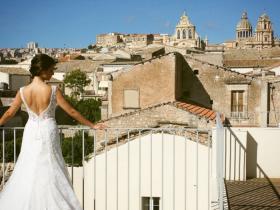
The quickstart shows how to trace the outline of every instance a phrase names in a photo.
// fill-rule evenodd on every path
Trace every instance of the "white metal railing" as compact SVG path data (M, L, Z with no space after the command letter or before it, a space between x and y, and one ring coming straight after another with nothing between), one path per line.
M262 169L257 162L257 160L248 162L248 149L245 147L249 145L242 145L244 144L236 135L231 129L230 127L226 127L225 129L224 146L224 176L226 180L237 181L244 181L248 178L268 178L264 171ZM252 149L255 146L251 145Z
M210 180L212 176L212 134L210 130L205 130L185 128L110 128L103 130L95 130L78 127L59 127L62 148L69 147L65 159L69 170L72 183L83 208L99 210L124 209L144 209L143 202L145 197L150 197L149 210L158 209L153 203L159 198L160 210L179 209L211 209L211 201L212 188ZM1 128L2 136L1 153L1 184L4 189L7 178L7 166L16 163L19 150L18 145L21 138L23 128ZM13 155L8 153L13 148ZM80 140L81 147L77 146Z

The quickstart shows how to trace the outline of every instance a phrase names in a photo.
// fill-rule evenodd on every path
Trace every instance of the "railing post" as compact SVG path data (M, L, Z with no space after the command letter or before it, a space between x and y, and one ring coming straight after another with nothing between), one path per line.
M219 210L223 210L223 202L224 184L224 127L223 127L219 113L217 113L216 120L216 141L217 146L216 157L216 163L218 190L219 209Z

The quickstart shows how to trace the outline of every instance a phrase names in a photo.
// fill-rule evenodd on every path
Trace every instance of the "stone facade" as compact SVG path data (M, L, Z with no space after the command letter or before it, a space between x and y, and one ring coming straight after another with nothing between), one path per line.
M260 77L253 77L233 71L227 68L197 59L191 56L184 56L178 53L170 53L165 55L140 63L125 71L119 71L112 73L111 85L108 89L108 101L103 101L103 112L106 112L105 118L110 118L122 114L144 109L150 106L161 103L177 101L186 102L217 111L224 114L229 124L234 125L238 125L265 126L270 123L269 111L272 106L270 97L271 89L267 79ZM275 90L273 94L277 97L275 94L280 92Z
M152 34L129 34L113 33L109 33L107 34L100 34L96 36L96 45L99 46L105 47L122 46L122 44L125 44L126 47L131 48L145 47L146 46L153 43L154 37L154 35Z
M182 55L178 53L169 53L164 56L158 57L134 66L129 71L121 71L113 73L112 87L111 91L111 99L109 98L109 107L111 107L111 112L109 112L108 117L125 112L129 112L137 109L141 109L156 104L169 101L188 101L190 98L191 89L195 83L196 85L196 91L199 95L199 99L209 106L209 97L206 91L197 79ZM132 101L126 101L128 100L134 100Z
M241 19L238 23L236 27L236 40L229 42L229 41L225 43L226 48L239 48L243 49L250 48L256 48L260 49L267 48L271 48L276 46L280 46L280 41L275 37L274 36L274 32L272 27L272 23L268 15L266 14L262 14L258 19L255 31L255 33L253 32L253 28L248 18L247 13L248 12L244 12L242 15Z
M192 88L192 91L190 96L193 101L196 101L206 106L210 105L213 110L217 110L225 115L232 125L233 124L260 125L261 119L260 112L266 112L269 108L261 106L263 98L262 100L261 96L266 90L262 90L262 81L258 79L235 72L225 68L202 61L195 59L191 57L185 57L188 63L193 71L197 70L197 78L209 95L210 101L206 103L207 101L200 99L200 94L197 92L195 87ZM241 110L235 112L233 109L233 94L235 91L241 93L240 101L239 106L242 106Z
M97 46L108 47L116 45L121 42L122 42L121 34L119 33L109 33L107 34L98 34L96 37L96 44Z
M120 144L126 143L128 135L130 140L137 136L141 131L141 134L146 133L145 128L156 128L160 132L161 127L164 132L170 132L175 134L173 129L178 129L176 134L190 137L190 139L196 140L195 129L207 130L211 130L212 127L215 126L215 120L210 120L191 113L176 107L173 102L167 102L148 107L143 109L132 112L119 115L108 119L103 121L103 123L112 128L116 128L117 132L115 130L111 131L110 128L107 132L106 137L103 130L97 130L95 134L98 143L97 146L97 152L102 151L105 145L105 140L106 138L107 149L115 145L117 137ZM206 144L209 139L207 138L208 133L200 133L199 135L200 143ZM180 129L190 128L189 132L183 134ZM90 130L89 135L93 137L94 132ZM190 130L194 128L193 132ZM129 128L129 134L127 133ZM156 130L153 132L157 132Z
M198 35L196 31L196 27L190 22L189 18L186 14L185 11L184 13L180 18L180 20L176 27L175 32L170 43L171 45L181 47L187 47L191 48L204 49L205 47L205 43Z
M151 44L158 44L170 46L175 46L181 48L193 48L197 49L204 50L209 40L202 40L198 34L197 34L195 25L192 24L189 19L185 12L184 12L179 21L175 29L175 33L173 35L163 34L128 34L116 33L100 34L96 36L96 45L104 47L111 47L124 46L128 48L141 48Z
M126 44L127 47L132 48L139 48L144 47L150 44L152 44L154 39L154 35L152 34L126 34L128 35L123 35L123 40Z
M123 112L130 111L134 109L140 109L150 105L168 101L175 101L175 62L174 55L170 54L161 58L154 59L149 62L146 62L142 64L135 65L132 69L127 72L115 75L112 83L112 97L111 101L112 107L112 115L118 114ZM137 90L139 95L136 103L139 104L135 107L127 107L124 103L124 90Z
M275 82L269 83L269 104L269 114L268 112L269 125L274 126L280 126L280 89L280 81Z

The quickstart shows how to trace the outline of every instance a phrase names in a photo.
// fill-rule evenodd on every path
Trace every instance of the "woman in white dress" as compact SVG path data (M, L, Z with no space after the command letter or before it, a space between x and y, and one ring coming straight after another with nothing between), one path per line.
M105 126L101 124L94 124L85 118L68 103L64 98L60 89L55 86L51 86L45 83L45 80L50 80L54 72L56 62L54 59L44 54L38 54L32 59L30 71L33 79L29 85L23 87L18 91L14 100L10 107L0 119L0 125L2 125L15 115L23 102L26 107L29 117L24 129L21 150L13 172L11 176L0 194L0 210L81 210L81 206L73 190L62 154L59 139L59 133L55 118L55 108L57 104L67 113L82 124L94 129L101 129Z

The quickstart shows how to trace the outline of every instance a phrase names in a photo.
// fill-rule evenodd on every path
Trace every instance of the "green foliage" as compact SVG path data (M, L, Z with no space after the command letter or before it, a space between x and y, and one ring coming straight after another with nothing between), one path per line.
M80 166L82 165L83 156L83 152L82 147L83 149L82 132L80 131L75 134L75 135L72 140L72 137L68 138L64 138L62 141L62 151L65 161L67 165ZM94 152L94 140L93 138L88 136L88 135L85 131L84 134L84 146L85 150L84 153L86 161L88 159L86 156Z
M85 57L81 55L80 55L76 57L75 56L74 60L85 60Z
M5 150L5 162L13 162L14 160L14 141L12 140L5 140L4 148ZM22 140L21 136L16 139L16 156L17 158L20 152ZM3 141L1 141L0 146L0 161L2 164L3 160Z
M90 84L91 80L87 78L87 75L79 69L74 70L66 74L65 79L64 77L64 82L66 86L72 89L71 97L76 98L82 94L84 93L84 87Z
M64 158L67 165L72 166L81 166L82 164L83 156L82 158L83 153L82 132L80 131L75 134L72 141L72 138L62 138L62 145L61 143L62 153ZM5 140L5 161L6 163L10 162L14 162L14 141L10 139L9 140ZM94 141L93 137L89 137L87 133L85 131L84 134L84 145L85 149L84 153L85 157L85 160L88 160L88 155L93 153L94 149ZM20 152L22 141L22 137L18 137L16 140L16 157L17 159ZM1 138L0 147L0 161L2 164L3 158L3 143ZM73 149L72 151L72 147L73 145ZM73 157L72 159L72 155L73 153Z
M101 104L101 100L90 99L86 99L78 100L76 98L72 97L66 96L66 100L77 110L84 116L86 116L87 119L93 122L99 121L101 118L101 112L100 108Z

